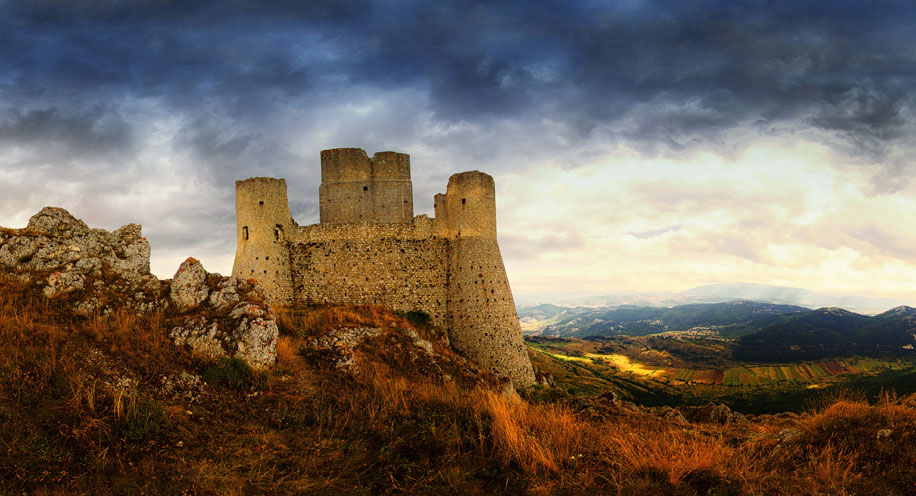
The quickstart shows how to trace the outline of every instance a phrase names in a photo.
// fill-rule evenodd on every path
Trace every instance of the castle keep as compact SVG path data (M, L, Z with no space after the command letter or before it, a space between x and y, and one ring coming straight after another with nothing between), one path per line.
M235 182L238 246L232 274L239 278L257 278L276 302L287 302L383 305L401 311L419 310L429 314L434 324L447 328L453 346L485 369L512 378L516 385L524 387L534 383L534 375L524 344L516 310L496 238L495 187L492 177L476 170L451 176L445 194L437 194L434 200L435 218L422 215L414 217L409 154L381 151L370 158L362 149L346 148L321 151L320 224L300 226L290 217L285 180L259 177Z

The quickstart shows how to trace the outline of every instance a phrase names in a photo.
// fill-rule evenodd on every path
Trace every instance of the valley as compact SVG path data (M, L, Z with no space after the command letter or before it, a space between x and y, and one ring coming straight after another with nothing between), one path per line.
M538 368L551 374L559 395L586 396L610 390L634 403L646 405L702 405L712 402L725 404L743 413L756 414L801 411L823 398L850 395L875 398L884 391L893 391L899 394L916 393L914 361L910 358L893 356L877 357L849 355L820 360L789 362L749 362L736 359L733 353L737 346L736 340L670 334L666 335L597 337L592 339L533 337L526 338L532 360Z
M745 364L735 363L729 368L705 368L669 367L649 364L668 358L667 353L651 349L631 350L630 354L618 353L602 353L602 349L606 349L608 343L600 342L558 339L529 341L529 346L555 359L584 363L613 372L627 374L675 386L698 384L733 386L766 386L787 382L807 384L811 387L818 387L824 384L843 380L845 375L875 373L887 370L902 370L910 367L912 363L904 359L888 360L858 357L812 362L781 364ZM640 361L643 356L647 357L649 363ZM593 351L581 351L592 347ZM685 366L682 360L676 360ZM669 363L676 361L672 358Z

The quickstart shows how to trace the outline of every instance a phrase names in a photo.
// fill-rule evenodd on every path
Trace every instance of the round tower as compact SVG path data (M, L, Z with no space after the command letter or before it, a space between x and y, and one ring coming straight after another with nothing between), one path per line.
M236 182L237 250L232 275L244 279L253 278L258 280L274 303L286 304L292 301L292 295L288 238L292 225L288 204L286 180L263 177L256 177Z
M479 171L454 174L449 181L446 195L436 197L436 218L445 225L443 234L449 239L448 298L448 330L451 343L469 358L495 374L511 378L517 387L527 387L533 384L535 377L523 338L517 313L496 237L495 184L492 177Z
M449 235L459 237L481 237L496 240L496 232L495 181L487 174L477 171L470 171L452 175L449 180L445 199L444 217Z

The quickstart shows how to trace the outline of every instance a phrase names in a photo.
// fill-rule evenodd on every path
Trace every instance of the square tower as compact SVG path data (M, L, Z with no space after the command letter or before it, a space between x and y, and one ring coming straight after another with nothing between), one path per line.
M353 223L410 223L413 218L412 184L410 177L410 158L408 154L392 152L378 152L370 159L364 150L356 148L341 148L321 151L322 184L319 189L320 224Z

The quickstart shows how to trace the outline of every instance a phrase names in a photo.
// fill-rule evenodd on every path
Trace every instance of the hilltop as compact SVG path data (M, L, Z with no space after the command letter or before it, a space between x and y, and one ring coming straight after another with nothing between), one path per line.
M498 493L617 492L624 494L773 494L902 493L914 487L916 455L910 447L916 434L916 399L887 396L874 406L854 397L828 402L800 414L744 418L721 407L687 410L641 408L609 394L571 398L558 389L538 387L520 397L504 391L501 381L477 369L450 350L439 331L419 317L368 307L311 307L279 309L278 365L257 373L239 360L204 359L174 346L166 336L176 317L168 312L138 316L127 310L85 317L52 303L34 287L2 277L0 283L0 433L5 449L0 452L0 489L5 493L144 493L236 494L258 492L323 494L393 492L436 494Z

